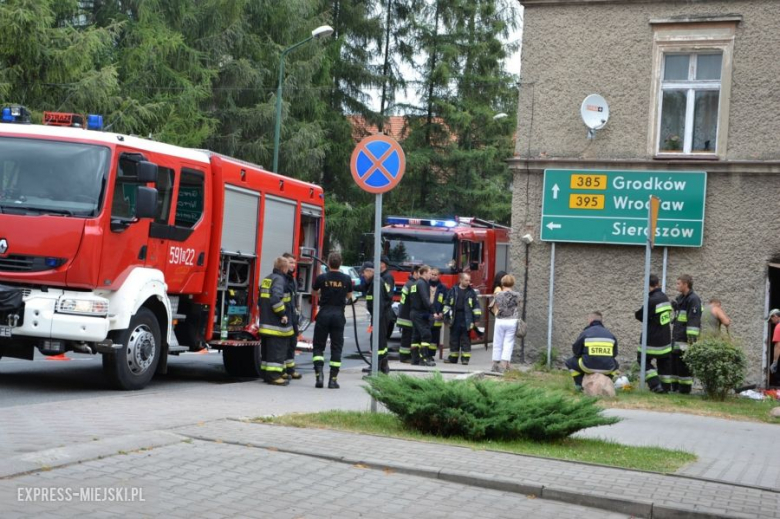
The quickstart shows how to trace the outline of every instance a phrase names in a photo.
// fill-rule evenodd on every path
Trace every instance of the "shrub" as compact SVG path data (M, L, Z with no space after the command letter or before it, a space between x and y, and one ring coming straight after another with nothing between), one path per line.
M747 369L747 361L745 353L727 337L715 336L709 336L690 346L684 354L683 358L695 377L700 380L708 397L720 401L724 400L729 391L741 384L745 378Z
M461 380L445 381L438 372L431 377L417 378L405 375L370 377L366 391L384 405L408 427L423 433L446 437L455 436L473 440L512 440L520 438L551 441L564 438L582 429L616 423L620 419L602 416L602 410L594 404L595 398L573 398L543 389L515 383L473 380Z

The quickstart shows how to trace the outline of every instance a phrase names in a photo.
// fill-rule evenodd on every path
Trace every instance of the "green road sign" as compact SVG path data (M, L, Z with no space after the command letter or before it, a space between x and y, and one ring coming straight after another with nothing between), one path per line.
M654 195L661 199L655 238L655 246L701 247L703 240L706 189L706 172L634 171L552 170L545 170L542 215L541 239L545 241L636 245L645 245L646 241L649 196Z

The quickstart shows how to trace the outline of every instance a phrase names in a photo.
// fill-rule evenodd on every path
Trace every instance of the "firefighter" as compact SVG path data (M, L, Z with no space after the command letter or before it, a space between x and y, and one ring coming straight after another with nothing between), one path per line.
M411 307L410 316L413 324L412 347L413 364L416 357L420 364L427 366L435 366L432 352L436 350L431 348L431 318L441 318L441 314L434 314L430 298L430 290L429 281L431 277L430 267L424 265L419 268L419 278L411 287L409 296Z
M471 346L470 331L476 327L476 322L481 319L482 313L477 298L476 292L471 286L471 278L469 273L460 273L459 278L459 284L453 287L447 295L444 310L445 319L450 325L450 352L444 362L450 364L457 364L459 357L462 365L468 365L471 357Z
M378 369L381 373L389 374L389 365L387 357L387 330L389 319L389 314L393 313L392 306L392 285L387 283L384 279L380 279L380 316L373 316L374 285L373 281L374 273L373 263L367 261L363 266L363 283L355 290L365 293L368 311L371 315L371 331L370 340L373 345L373 333L378 333L379 341L379 345L377 353L379 362Z
M338 253L334 252L328 255L328 272L317 277L313 286L313 293L319 296L319 310L316 320L313 341L313 360L316 379L315 388L323 388L324 351L329 336L330 338L330 373L328 385L328 389L336 389L340 387L337 380L341 364L341 359L344 340L344 330L346 322L344 312L347 302L352 300L352 281L350 277L340 271L342 256Z
M389 339L392 333L397 318L395 314L392 310L392 300L395 290L395 281L393 276L389 269L390 261L386 255L382 255L380 259L380 275L383 283L390 287L390 306L386 316L388 320L386 326L386 339Z
M618 342L614 335L603 325L603 315L596 310L588 315L588 325L579 336L572 346L573 356L568 359L565 364L573 378L576 389L582 390L582 383L585 374L600 373L612 377L616 373L618 366L616 358L618 354Z
M262 280L260 288L260 323L259 332L261 336L263 345L263 355L261 367L266 382L273 385L287 385L290 381L282 377L284 370L287 347L290 338L295 333L284 299L291 296L286 292L287 286L286 275L289 267L287 258L282 257L275 258L273 272Z
M688 346L696 342L700 334L702 307L701 299L693 290L693 278L686 273L677 278L676 286L679 294L673 305L676 313L673 327L672 376L672 391L678 391L682 394L690 394L693 383L693 378L689 368L683 359L683 355Z
M400 359L401 363L411 363L411 344L413 324L410 318L410 312L411 308L410 303L409 292L411 287L419 277L419 266L415 265L412 270L401 292L399 304L400 304L399 314L396 322L401 331L401 340L399 349Z
M646 380L650 390L657 393L665 393L671 390L672 376L672 367L671 354L672 350L671 327L672 306L669 299L659 286L659 278L655 275L651 275L649 279L648 314L646 360ZM643 318L643 306L634 315L641 322ZM636 361L641 365L641 339Z
M431 268L431 278L429 282L430 288L430 296L434 315L443 316L443 311L448 290L446 286L440 279L440 272L438 268ZM440 344L441 332L443 325L443 317L433 318L431 329L431 348L430 356L434 358Z
M303 377L295 368L295 354L299 333L299 319L298 294L296 276L297 259L290 253L284 253L283 255L288 261L289 269L286 275L287 287L286 292L290 294L289 299L285 301L288 311L288 316L293 326L294 333L288 340L285 362L285 371L282 376L290 379L297 380Z

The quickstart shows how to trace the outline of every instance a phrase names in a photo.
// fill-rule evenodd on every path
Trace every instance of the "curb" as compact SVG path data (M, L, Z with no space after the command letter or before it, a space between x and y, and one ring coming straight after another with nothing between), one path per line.
M186 437L175 433L159 430L113 437L72 445L44 450L16 456L9 459L5 459L0 467L0 480L10 479L40 471L58 468L112 456L125 452L129 453L137 450L157 448L182 442Z
M253 441L243 442L221 439L217 442L214 438L188 433L179 433L183 436L200 441L266 449L270 451L303 456L350 465L356 465L375 470L387 471L445 481L475 487L519 494L588 507L650 519L753 519L750 515L735 513L726 515L718 513L657 505L650 501L634 499L625 499L581 492L549 486L527 484L505 478L472 472L464 472L429 466L418 466L375 460L331 455L299 448L294 449L278 447Z

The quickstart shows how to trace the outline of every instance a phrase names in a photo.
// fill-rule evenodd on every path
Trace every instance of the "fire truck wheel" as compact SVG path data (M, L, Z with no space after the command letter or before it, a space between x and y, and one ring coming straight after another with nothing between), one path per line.
M154 374L161 355L161 335L158 322L155 316L149 309L142 307L131 319L129 327L124 330L115 331L110 334L114 344L121 344L122 347L111 352L103 354L103 368L107 379L113 387L123 390L136 390L144 388L150 381Z
M224 366L229 376L239 378L259 378L261 375L261 355L259 346L243 346L239 347L226 347L222 353Z

